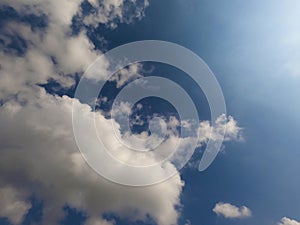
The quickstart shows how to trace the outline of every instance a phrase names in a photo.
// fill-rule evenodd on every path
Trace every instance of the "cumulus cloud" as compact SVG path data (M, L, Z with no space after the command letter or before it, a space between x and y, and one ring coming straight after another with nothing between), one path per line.
M213 210L217 215L221 215L225 217L226 218L244 218L251 217L251 210L245 206L238 207L229 203L223 203L221 202L216 204Z
M112 183L96 175L87 165L77 149L73 134L71 118L73 99L65 96L61 97L47 94L43 89L39 88L28 98L25 106L17 99L6 102L0 109L0 121L3 127L7 128L0 131L0 146L2 155L0 161L0 184L9 185L20 193L25 193L19 202L24 202L25 206L18 215L24 215L28 209L25 199L29 197L33 190L38 197L44 200L45 207L44 214L44 224L56 224L63 215L61 208L66 204L86 212L90 217L86 224L108 224L112 222L97 217L106 212L114 212L121 216L128 217L132 220L146 220L149 214L158 224L165 225L176 224L179 214L175 207L180 204L179 197L184 184L178 174L164 183L142 188L129 188ZM104 140L110 147L111 153L123 160L134 163L130 160L146 163L154 163L158 155L151 155L147 158L138 159L133 151L126 151L115 139L114 133L111 129L111 122L98 112L96 116L97 125L105 136ZM162 148L168 153L176 144L178 137L174 136L165 142ZM79 108L84 115L92 117L94 113L88 105L83 105L77 102ZM16 221L7 211L2 212L1 215ZM22 180L14 180L15 176L22 177ZM164 173L166 168L162 168L158 173ZM1 202L0 206L4 207L6 202ZM81 134L90 137L90 133ZM149 170L149 174L154 172Z
M7 5L12 7L18 12L23 15L28 15L33 14L38 16L47 15L48 23L46 30L33 30L29 24L12 22L8 22L1 31L0 39L9 44L8 35L18 36L24 39L28 45L25 54L21 56L17 56L1 52L0 83L0 97L3 98L26 89L32 85L39 83L46 83L49 78L53 79L59 82L62 86L69 87L75 84L73 78L76 73L80 73L84 72L89 64L94 61L101 51L95 49L95 47L88 38L84 28L78 35L71 35L72 31L71 29L72 19L76 14L81 12L80 6L83 0L78 0L72 1L68 0L60 1L52 1L48 0L38 1L33 0L27 1L9 1L5 0L0 2L0 6ZM118 17L120 22L127 22L122 19L126 15L113 14L109 11L115 9L117 3L119 11L128 6L122 1L106 0L102 3L107 6L98 5L102 12L102 17L108 16L110 21ZM102 61L103 68L97 68L99 74L106 78L108 67L108 62ZM141 18L142 12L149 3L139 3L138 8L142 7L138 15L132 15L130 21L137 17ZM132 75L138 68L137 65L129 68ZM125 83L124 76L122 79L116 79L118 85ZM133 11L136 1L131 1ZM97 23L108 23L104 20L102 21L97 21ZM97 10L97 1L93 1ZM120 73L126 74L126 70ZM21 73L23 76L16 76ZM129 75L125 77L130 78Z
M282 221L277 224L279 225L300 225L300 222L297 221L286 217L284 217L280 220Z
M9 186L4 186L6 187L0 187L0 196L1 200L0 215L3 216L7 217L13 224L18 224L22 221L23 217L27 212L31 206L30 203L27 202L26 197L23 193Z
M21 192L30 194L32 189L37 196L44 200L45 205L44 216L44 224L56 224L62 216L61 208L66 204L87 212L90 216L95 218L105 212L114 212L121 216L128 217L132 220L146 220L149 214L161 225L175 224L179 213L174 209L179 203L179 198L183 184L178 174L168 181L157 185L141 188L131 188L114 184L100 177L90 169L77 149L72 130L71 118L73 98L52 96L41 90L35 99L31 98L25 107L16 102L10 101L0 108L0 120L2 125L8 129L1 130L0 141L1 149L0 184L9 184ZM110 122L98 114L99 123L104 131L111 127ZM81 105L84 114L93 114L88 106ZM22 185L13 179L16 176L22 177ZM7 202L0 202L1 208L3 208ZM6 217L9 212L1 214ZM108 136L106 140L113 138Z
M73 99L65 96L61 97L47 94L43 89L39 88L28 100L25 106L16 99L5 103L0 109L0 123L7 128L0 131L0 146L2 155L0 161L0 184L11 187L15 194L6 201L0 203L1 208L5 209L9 201L18 202L18 210L12 211L17 215L11 215L11 210L0 211L0 215L7 217L12 221L17 223L27 211L30 206L26 201L33 191L39 198L43 199L45 206L43 224L56 224L63 215L61 208L66 204L86 212L90 216L87 224L108 224L112 223L98 217L103 213L108 212L116 213L121 216L128 217L132 220L146 220L149 214L158 224L165 225L175 224L180 213L175 209L180 203L180 194L184 184L178 174L165 182L153 186L137 188L131 188L117 185L108 181L94 173L87 165L77 148L73 134L71 117ZM108 145L111 152L121 160L133 163L154 163L159 156L151 153L148 157L139 158L135 151L128 151L116 141L114 133L111 129L111 121L98 112L96 116L97 125L105 135L103 140ZM165 151L159 155L168 154L175 146L180 137L172 136L160 148ZM82 105L77 101L81 113L92 118L94 113L88 105ZM158 171L149 171L149 174L155 173L165 173L166 167ZM91 137L90 133L84 133L85 137ZM21 180L15 180L15 176L21 177ZM190 141L186 139L187 146ZM122 172L116 168L116 172ZM170 163L169 167L174 168Z
M200 125L198 130L199 140L198 145L201 146L202 144L207 142L210 137L212 140L216 140L223 139L223 135L225 132L224 141L227 141L232 140L239 141L243 140L242 132L242 128L238 126L237 122L232 116L226 117L226 115L222 115L217 118L217 119L214 124L214 126L208 121L204 121L200 122Z
M50 79L54 80L64 87L70 87L75 84L74 78L76 74L81 74L94 59L101 53L88 38L86 27L74 36L71 32L72 18L77 15L82 18L84 25L96 27L99 22L110 27L115 27L117 22L130 23L134 18L141 19L149 1L132 1L110 0L101 1L93 0L88 1L94 9L92 13L84 16L80 5L84 0L66 0L58 1L46 0L38 1L34 0L20 1L2 0L0 6L7 5L12 7L21 15L33 14L39 16L47 16L47 26L42 29L32 29L31 25L24 22L15 22L9 21L2 27L0 38L7 46L10 42L9 36L20 36L26 42L27 46L23 53L0 51L0 58L0 119L1 127L6 128L0 130L0 147L1 151L0 164L0 216L8 218L13 224L20 224L31 206L27 199L33 194L44 201L43 221L44 225L58 224L63 216L62 206L69 205L88 214L87 225L112 225L114 221L108 221L101 217L105 213L114 213L120 216L129 218L133 221L146 221L149 216L161 225L175 225L180 214L176 209L180 202L180 195L184 184L178 173L165 182L151 186L131 188L118 185L98 176L86 163L78 150L75 140L72 127L72 107L74 102L85 116L97 119L97 126L104 135L104 140L110 148L112 154L124 161L135 163L143 159L143 163L152 163L169 153L179 140L175 132L169 132L170 138L162 145L160 154L151 154L146 158L138 158L134 152L126 151L115 139L111 127L111 121L118 127L117 122L107 118L100 112L93 112L90 106L82 104L78 101L66 96L59 97L48 94L39 84L47 83ZM229 141L239 136L239 129L233 118L222 117L218 127L213 127L207 122L202 123L199 131L202 136L201 144L205 144L208 139L209 131L213 129L217 139L220 129L224 129L223 122L227 120ZM138 77L142 66L134 64L118 73L111 81L115 81L118 87L123 86L127 81ZM109 63L104 60L97 73L104 76L96 79L107 78ZM157 170L156 173L164 173L168 170L177 170L171 162L167 162L168 166ZM160 120L161 126L176 127L179 123L174 119L165 123ZM182 140L188 146L190 141L187 137ZM129 135L127 140L132 141L133 136ZM116 132L123 136L121 129ZM81 135L89 137L89 132ZM122 169L116 172L122 173Z

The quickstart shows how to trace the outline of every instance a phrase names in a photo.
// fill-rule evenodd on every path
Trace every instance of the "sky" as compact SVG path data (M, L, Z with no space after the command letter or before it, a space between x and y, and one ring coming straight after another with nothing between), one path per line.
M0 225L34 224L49 225L109 225L146 224L169 225L300 225L300 153L299 149L300 119L300 2L296 0L281 1L277 0L250 1L180 0L151 1L145 0L104 0L20 1L0 0L0 7L0 177ZM124 44L145 40L158 40L172 42L187 48L203 59L217 79L224 96L227 114L219 117L219 123L211 120L211 110L205 93L187 73L171 66L156 62L138 62L122 68L110 77L112 62L103 56L99 61L96 74L91 69L94 61L108 51ZM176 106L165 100L152 95L131 105L127 101L116 104L115 118L112 113L115 99L131 83L153 77L161 77L172 80L183 88L195 104L199 121L182 120ZM106 150L120 161L135 165L151 165L174 150L177 142L182 143L183 150L152 170L146 166L143 174L130 175L124 166L109 164L97 151L93 157L89 157L93 149L101 151ZM221 149L213 163L205 171L199 172L198 166L209 140L220 141L227 127ZM85 102L76 93L83 77L95 84L105 83L102 90L95 98L95 108L90 100ZM142 181L158 177L167 177L168 173L173 175L155 184L137 187L118 183L118 179L125 181ZM146 148L156 142L161 144L160 150L145 154L134 151L129 147L136 146ZM151 130L151 120L158 117L153 126L158 129L166 129L165 142L160 142L162 138ZM158 93L166 93L166 87L148 86L146 81L142 87ZM91 122L95 123L95 128L104 145L96 144L91 127ZM123 126L124 115L129 115L130 132L126 133ZM101 175L92 162L107 166ZM179 97L177 103L184 105L187 97ZM149 142L137 142L137 137L141 139L152 137ZM186 128L190 128L190 136L181 136ZM80 115L82 119L74 122L74 115ZM176 163L184 163L184 168L178 168ZM135 91L134 95L140 96L143 91ZM128 148L118 137L127 141ZM175 92L167 92L172 96L177 96ZM191 156L186 164L183 159ZM165 53L155 49L158 55ZM82 151L82 141L86 151ZM195 142L196 148L190 147Z

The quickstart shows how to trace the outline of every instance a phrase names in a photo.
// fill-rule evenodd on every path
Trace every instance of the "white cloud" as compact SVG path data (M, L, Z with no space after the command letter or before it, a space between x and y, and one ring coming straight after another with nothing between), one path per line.
M213 210L217 215L221 215L225 217L226 218L244 218L251 217L251 210L245 206L238 207L229 203L223 203L221 202L216 204Z
M24 56L16 56L12 54L0 53L1 66L0 87L0 98L4 98L21 92L30 90L32 86L38 83L46 83L48 79L52 78L59 82L63 86L69 87L74 84L73 78L67 75L73 75L77 72L83 72L90 63L90 62L94 60L100 52L93 50L94 47L84 32L81 33L77 36L72 37L67 35L70 28L59 25L58 24L50 23L46 31L39 31L33 32L29 26L21 23L10 22L6 24L4 32L16 34L25 39L28 45ZM52 62L54 57L56 63ZM105 66L102 70L106 70Z
M119 88L124 85L128 82L143 76L140 74L142 70L142 65L139 63L135 63L130 65L129 64L128 68L124 68L122 69L111 77L110 79L111 81L115 81L116 83L117 88Z
M197 145L201 146L202 144L207 142L209 138L216 140L222 139L223 137L224 132L225 132L224 141L234 140L237 141L243 140L242 133L241 134L242 128L238 126L237 121L231 116L227 117L224 115L222 115L218 117L213 126L211 124L209 121L204 121L200 122L200 126L198 131L199 137L199 144Z
M18 224L22 221L23 217L27 212L31 206L27 201L26 199L26 195L22 194L23 193L19 191L13 188L13 187L6 186L4 187L0 187L0 197L1 201L0 206L0 215L7 217L14 224Z
M33 14L38 15L45 14L49 18L51 22L59 25L66 26L70 25L73 16L79 9L80 4L83 0L68 0L58 1L44 0L40 1L36 0L16 1L4 0L0 4L3 5L8 5L12 7L22 14Z
M175 175L172 179L160 184L142 188L129 188L112 183L96 175L87 165L77 149L72 130L71 113L73 100L67 97L57 97L49 95L42 91L35 98L31 98L25 106L20 106L18 102L10 101L0 108L0 121L3 127L8 127L0 131L0 146L2 155L0 161L0 184L8 184L28 194L34 189L37 196L44 200L45 207L44 218L44 224L55 224L62 216L61 207L67 204L73 207L86 211L90 217L95 218L105 212L113 212L121 216L128 217L132 220L146 220L149 214L158 224L165 225L176 224L178 213L174 206L180 204L179 198L183 184L179 175ZM98 119L104 132L108 131L112 123L99 114ZM17 174L22 177L22 186L12 179ZM89 107L82 105L82 109L85 114L92 114ZM111 133L105 137L108 142L112 137ZM3 202L0 202L0 208L4 207ZM7 216L5 213L0 216ZM165 171L162 167L161 172Z
M279 225L300 225L300 222L297 221L286 217L284 217L280 220L282 221L277 224Z
M24 105L17 100L11 100L5 103L0 109L0 123L7 128L0 131L0 147L1 151L0 166L0 183L9 185L22 193L30 194L33 189L36 195L45 201L44 224L55 224L63 215L61 208L64 204L86 211L92 219L87 222L87 225L96 219L100 224L109 222L97 217L105 212L113 212L122 217L128 217L132 220L146 220L149 214L159 225L167 225L176 224L179 213L175 207L180 204L180 198L183 182L178 174L164 183L142 188L130 188L111 183L95 174L87 165L77 149L72 130L71 116L73 99L66 97L51 96L40 88L26 100L28 102ZM176 145L178 137L172 136L160 147L164 151L158 155L151 155L146 158L137 158L133 151L127 151L117 142L111 129L111 122L98 112L95 119L104 136L104 140L113 154L121 160L127 160L132 163L153 163L158 157L169 153ZM93 117L90 107L86 105L79 105L83 115ZM17 174L22 177L22 185L12 179ZM166 168L162 168L158 173L164 173ZM184 138L188 146L189 140ZM0 216L8 216L3 212ZM155 172L149 170L149 174ZM86 133L87 137L92 136ZM1 202L0 207L4 207Z
M9 5L13 7L21 14L47 15L49 23L45 30L32 30L30 26L23 23L8 22L1 31L0 38L4 38L6 43L11 43L5 34L18 35L24 39L28 45L25 54L21 56L0 52L0 99L5 101L0 108L0 120L1 126L6 128L0 130L0 147L1 151L0 164L0 216L7 217L13 224L19 224L31 205L27 202L28 197L33 193L44 201L43 225L55 225L63 216L62 206L66 204L88 213L87 225L109 225L115 223L101 218L102 213L112 212L122 217L128 217L132 220L147 220L149 214L159 225L169 225L176 224L179 214L176 208L180 203L180 196L184 183L178 174L165 182L147 187L131 188L114 184L95 174L87 165L78 150L74 138L71 121L73 99L65 96L61 97L49 95L36 84L46 83L49 78L53 79L67 88L75 84L72 75L77 72L83 72L87 67L100 53L90 41L84 29L77 36L71 36L71 22L74 15L80 13L80 5L83 0L64 0L60 1L44 0L13 1L3 0L0 5ZM125 1L115 0L106 0L102 2L103 6L95 0L88 1L96 8L95 14L87 17L84 22L96 27L98 23L104 23L109 26L115 26L116 21L129 23L135 18L140 19L143 15L144 8L148 6L148 1L143 1L129 18L123 13L126 7ZM126 151L115 141L111 127L111 120L107 119L97 111L96 115L98 127L104 135L104 141L111 146L112 152L122 159L135 162L141 160L131 152ZM122 86L129 80L136 77L141 67L136 64L120 72L118 76L111 79L117 82L118 87ZM178 136L172 135L162 146L163 151L158 155L152 154L147 158L143 158L143 163L152 163L170 152L178 140ZM232 118L229 118L230 129L228 140L234 139L240 131ZM89 106L77 103L84 115L93 117L94 115ZM209 123L203 121L202 133L205 137L200 141L203 145L207 139L207 133L206 128L210 129ZM103 60L101 71L102 76L106 77L109 64ZM156 173L164 173L168 170L175 170L174 166L169 162L167 168L160 168ZM179 124L174 120L168 122L169 127ZM221 125L214 130L217 135L219 129L223 129ZM188 147L189 138L183 139ZM134 5L138 1L129 1ZM15 177L21 178L16 181Z
M49 78L54 79L66 87L73 85L74 81L72 77L65 75L73 75L77 72L81 72L85 71L90 63L94 61L101 52L95 49L86 34L86 30L82 30L77 36L71 36L71 24L73 16L80 12L80 5L83 0L74 0L54 1L48 0L38 1L34 0L24 1L11 1L3 0L0 5L8 5L14 7L20 14L28 14L32 13L38 15L45 14L48 18L48 25L45 31L33 31L27 24L12 22L7 23L1 31L0 38L9 44L10 40L5 35L9 34L13 35L17 35L25 39L26 43L28 44L28 48L24 56L19 57L1 52L0 57L1 64L0 71L0 99L5 97L17 94L17 92L26 91L29 87L38 83L46 83ZM118 5L118 11L122 11L123 8L128 6L122 1L106 0L102 3L107 7L98 6L102 13L102 17L110 17L102 21L97 21L97 23L105 23L118 17L121 22L127 22L122 17L126 15L113 14L109 11ZM100 73L104 78L107 75L108 63L104 61L101 68L98 67L98 77ZM129 68L126 78L130 78L132 74L137 74L138 64ZM127 81L124 78L116 80L118 85L124 84ZM148 3L145 1L145 5L137 10L142 12ZM137 15L132 15L131 22L135 17L142 18ZM135 1L131 2L135 7ZM51 60L55 59L56 63Z
M89 3L94 7L95 11L84 18L84 23L87 25L91 25L97 27L99 23L105 24L114 29L117 25L116 20L120 22L131 23L135 19L140 19L144 17L144 10L149 4L148 0L137 0L139 1L133 0L128 1L122 0L105 0L101 1L95 0L88 0ZM135 6L133 10L129 10L133 4Z
M95 218L89 218L87 222L86 221L86 225L113 225L115 224L114 221L108 221L103 219Z

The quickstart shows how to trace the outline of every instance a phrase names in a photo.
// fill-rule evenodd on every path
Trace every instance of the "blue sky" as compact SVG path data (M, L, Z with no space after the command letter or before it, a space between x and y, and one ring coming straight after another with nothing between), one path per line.
M121 202L119 206L110 203L97 213L95 208L87 206L75 208L76 203L67 197L58 224L110 224L148 224L171 225L171 220L161 219L169 209L178 216L176 220L179 225L233 224L254 225L277 225L282 220L282 225L298 225L300 220L300 179L299 175L300 167L299 135L300 131L300 63L300 2L295 0L281 1L225 1L167 0L165 1L150 1L146 9L139 8L147 1L142 1L130 8L125 1L122 6L124 15L119 16L117 10L106 15L107 22L97 20L97 26L84 20L75 28L87 31L86 40L93 41L95 49L104 52L120 45L139 40L162 40L177 43L193 51L203 59L214 73L220 84L226 101L227 114L232 116L242 130L243 141L232 140L224 143L224 147L210 167L205 172L199 172L195 166L186 166L180 173L179 179L155 192L148 190L135 196L129 194L130 200L112 196L112 201ZM20 165L25 174L10 166L4 165L0 168L0 188L6 191L10 188L14 191L11 198L24 207L24 215L15 219L15 224L51 224L42 212L48 203L53 207L58 207L55 201L49 201L46 187L55 185L56 179L45 182L39 179L40 174L33 172L32 176L28 175L32 170L24 167L30 166L14 155L7 154L16 138L16 143L23 151L39 144L38 138L48 138L34 133L24 137L14 131L18 129L18 121L27 121L27 117L16 116L16 125L10 122L5 110L16 103L25 109L20 110L27 116L27 101L46 108L45 118L51 117L47 110L56 113L56 109L51 110L52 104L67 104L61 98L54 100L48 96L66 94L72 98L79 78L84 71L73 69L74 62L80 64L80 69L85 68L97 54L90 50L77 53L84 55L80 59L87 62L70 61L72 67L61 57L62 53L35 43L36 39L19 28L12 26L10 21L22 21L45 34L50 23L61 25L50 18L53 12L59 11L59 6L37 16L27 15L22 9L22 4L5 2L1 4L2 13L0 17L1 47L1 62L14 65L18 57L26 59L26 52L31 48L56 56L58 63L53 63L56 76L24 75L24 81L14 76L22 76L11 69L0 70L3 75L0 96L2 112L0 118L8 131L3 133L3 137L10 137L12 141L3 138L0 148L4 153L3 159L8 161L10 165ZM165 77L172 78L186 89L196 103L200 120L210 120L208 105L201 90L181 72L159 64L151 63L142 70L144 76L160 74ZM229 219L225 211L217 213L213 211L217 203L229 203L233 206L240 207L244 206L251 210L251 216L234 216ZM148 114L158 113L167 117L176 113L173 108L156 99L149 99L142 103L157 106L141 112L147 118ZM14 224L11 218L16 218L6 205L0 213L0 225ZM102 93L111 98L119 92L114 83L110 82ZM198 162L202 153L203 147L197 149L191 161ZM177 193L164 198L177 199L172 204L158 194L164 195L164 191ZM93 212L102 220L98 223L86 220ZM52 118L47 126L63 123L65 116L57 121ZM46 93L39 95L37 89L31 87L35 85L46 89ZM109 188L96 187L101 191L110 198ZM42 61L37 61L43 71L48 69L47 64ZM113 195L122 196L123 192L114 187ZM166 200L166 206L161 208L162 215L151 207L164 206ZM108 112L111 102L107 101L102 109ZM64 198L67 188L72 186L66 186L58 198ZM87 46L84 41L76 40L77 46ZM26 64L17 64L26 74ZM62 143L58 141L57 148L69 146ZM4 5L16 8L10 12ZM88 186L79 186L83 189L94 189ZM52 177L52 173L45 172L45 176ZM147 123L138 128L147 129ZM20 124L20 130L29 128ZM28 138L28 142L24 142L24 148L21 140ZM172 189L178 186L179 194ZM66 114L67 109L57 109ZM44 118L40 112L36 118ZM5 198L5 204L13 204ZM134 13L143 11L143 16ZM33 120L28 115L28 124ZM49 142L54 139L49 133ZM93 201L82 202L93 205ZM11 71L10 79L5 77ZM146 202L152 196L153 202ZM71 23L61 23L62 27ZM180 186L180 181L184 182L184 186ZM51 151L51 146L44 148ZM16 35L21 39L16 41ZM56 164L51 164L45 170Z

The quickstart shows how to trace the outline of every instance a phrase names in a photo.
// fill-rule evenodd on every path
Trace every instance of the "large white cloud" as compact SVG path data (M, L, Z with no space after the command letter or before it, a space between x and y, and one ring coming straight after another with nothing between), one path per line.
M175 224L178 216L175 206L179 204L179 197L183 183L178 175L161 184L142 188L130 188L112 183L100 177L89 168L78 151L73 135L71 117L73 100L67 97L57 97L49 95L42 91L35 98L31 98L25 107L16 102L10 101L0 108L0 122L5 129L1 130L0 141L2 156L0 160L1 168L0 183L4 186L9 185L22 192L30 194L32 189L41 198L45 201L45 224L54 224L62 215L61 207L66 204L88 212L90 216L95 217L105 212L113 212L123 216L129 217L133 220L146 220L147 215L151 215L158 223L164 225ZM99 115L102 129L106 130L111 126L110 121ZM92 114L89 107L82 105L82 110L87 114ZM14 180L16 175L22 176L22 184ZM0 208L4 207L7 202L0 202ZM4 212L1 216L8 216Z
M213 210L217 215L221 215L225 217L226 218L246 218L251 216L251 210L245 206L238 207L229 203L225 203L221 202L216 204Z
M99 50L95 50L95 46L90 41L86 34L85 28L77 35L69 35L72 33L71 29L72 19L75 15L81 12L80 5L84 0L71 1L73 0L55 1L46 0L40 1L33 0L27 1L9 1L3 0L0 5L8 5L13 7L21 14L27 14L46 15L48 19L48 25L46 30L32 30L28 24L12 22L8 22L1 31L0 37L8 44L10 40L6 35L17 35L23 38L26 42L28 47L24 56L19 57L1 52L0 56L1 62L0 73L1 71L0 82L0 99L15 94L37 83L46 83L49 78L55 79L64 86L68 87L74 84L72 77L76 72L82 72L96 59L97 55L101 53ZM100 5L95 5L96 9L103 11L101 17L110 17L105 20L96 23L106 23L117 18L121 22L127 22L121 19L127 15L112 14L109 10L116 10L120 11L127 6L123 1L106 0ZM130 21L137 17L141 19L144 10L149 2L145 1L137 7L138 15L132 15ZM108 62L102 61L103 68L101 72L99 67L98 75L106 77ZM133 7L136 1L132 1ZM107 5L102 8L102 4Z

